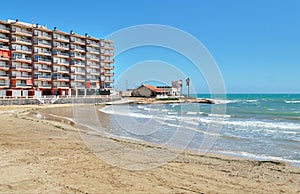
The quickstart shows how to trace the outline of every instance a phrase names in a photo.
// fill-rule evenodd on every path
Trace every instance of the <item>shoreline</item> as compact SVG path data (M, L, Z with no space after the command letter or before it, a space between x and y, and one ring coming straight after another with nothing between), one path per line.
M25 115L30 112L41 112L45 111L67 117L71 114L70 109L72 105L49 105L51 106L0 107L0 122L14 123L14 126L8 125L2 130L1 135L1 154L2 162L0 162L2 174L0 178L0 187L2 191L7 192L11 191L18 192L43 192L47 191L72 192L76 191L91 192L157 192L170 193L179 192L238 193L242 191L249 193L262 193L281 192L296 193L300 191L300 169L284 163L279 163L272 161L256 161L215 154L206 154L202 155L194 151L186 150L175 159L153 169L141 171L130 171L111 166L98 158L87 149L78 135L78 131L70 123L66 123L35 118ZM137 150L152 149L156 146L142 142L134 144L129 140L118 139L117 143L128 146L135 146ZM29 183L33 183L37 186L31 190L24 190ZM90 164L90 171L83 166L81 160ZM14 184L15 180L32 180L19 183L23 186ZM32 173L22 173L30 168ZM25 168L21 170L16 166L18 164ZM94 190L88 185L92 185L99 189ZM47 176L47 181L38 175ZM23 146L18 146L15 142L20 142ZM102 137L104 142L111 141ZM76 156L78 161L71 162ZM116 177L110 183L111 176ZM4 165L12 162L12 166ZM18 172L11 169L19 169ZM97 177L98 173L100 178L91 178ZM11 157L16 159L11 161ZM57 184L57 188L52 187ZM171 172L174 176L170 177Z

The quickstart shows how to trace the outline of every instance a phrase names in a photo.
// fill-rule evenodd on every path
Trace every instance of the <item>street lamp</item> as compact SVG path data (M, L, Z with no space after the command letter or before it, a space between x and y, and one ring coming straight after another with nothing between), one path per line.
M186 80L186 84L188 88L188 98L189 96L189 88L190 82L190 78L187 78Z

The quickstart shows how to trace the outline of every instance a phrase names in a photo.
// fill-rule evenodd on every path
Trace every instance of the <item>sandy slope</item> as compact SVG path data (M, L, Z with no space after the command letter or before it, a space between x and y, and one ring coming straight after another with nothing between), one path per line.
M7 193L122 193L126 192L137 193L300 193L300 168L293 167L279 163L250 161L222 156L208 155L201 155L191 152L184 152L177 158L161 166L148 170L137 171L118 168L110 165L96 157L84 144L77 130L68 124L34 118L27 116L25 111L40 108L34 111L44 113L50 110L51 114L58 114L66 116L72 115L71 109L66 106L57 106L53 109L46 109L47 107L22 106L24 107L0 107L0 193ZM143 150L156 149L154 145L122 141L101 137L96 137L101 139L103 147L110 153L108 145L112 142L135 147L137 149ZM135 156L137 160L143 160L143 156Z

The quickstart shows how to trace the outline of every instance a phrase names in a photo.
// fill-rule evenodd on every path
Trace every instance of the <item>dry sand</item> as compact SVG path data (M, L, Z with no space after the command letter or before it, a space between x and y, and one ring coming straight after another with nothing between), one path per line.
M113 166L96 157L90 149L84 144L78 131L75 127L66 123L52 121L31 117L28 112L57 114L68 117L72 115L72 108L66 105L50 106L19 106L0 107L0 193L128 193L247 193L300 193L300 168L290 166L287 164L275 162L262 162L217 155L203 155L191 152L184 152L175 159L155 168L147 170L128 170ZM103 147L110 141L125 145L134 145L136 149L156 149L155 145L98 137L103 139Z

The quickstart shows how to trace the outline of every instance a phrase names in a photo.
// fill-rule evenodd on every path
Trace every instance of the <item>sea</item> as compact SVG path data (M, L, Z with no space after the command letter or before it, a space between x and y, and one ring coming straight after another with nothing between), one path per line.
M109 133L115 136L148 142L155 143L178 148L226 155L257 160L267 160L287 162L300 167L300 94L227 94L225 99L215 99L209 94L198 94L194 97L214 100L215 104L184 103L172 104L133 104L106 106L99 111L112 116Z

